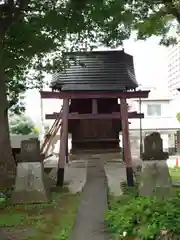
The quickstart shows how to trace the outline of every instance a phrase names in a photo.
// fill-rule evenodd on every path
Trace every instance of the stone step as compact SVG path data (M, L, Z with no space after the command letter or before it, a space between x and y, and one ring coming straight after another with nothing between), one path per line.
M102 153L96 152L82 152L84 153L75 154L71 154L69 155L69 159L70 161L81 160L85 160L89 159L100 158L104 160L105 161L120 161L118 160L122 159L122 154L119 152L108 152L110 153L106 152Z

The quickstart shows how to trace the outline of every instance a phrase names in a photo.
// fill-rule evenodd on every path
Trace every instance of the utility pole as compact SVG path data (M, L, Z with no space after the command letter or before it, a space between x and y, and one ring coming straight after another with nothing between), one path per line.
M140 158L141 158L143 151L143 145L142 140L143 142L142 137L142 118L140 118ZM141 98L139 98L139 113L141 113L141 110L142 102Z

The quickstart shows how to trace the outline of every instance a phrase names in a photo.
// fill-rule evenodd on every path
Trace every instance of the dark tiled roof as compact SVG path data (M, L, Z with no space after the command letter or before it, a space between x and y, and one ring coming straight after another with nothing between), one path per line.
M135 76L133 60L132 56L127 54L123 51L104 51L100 52L84 52L68 53L67 56L71 58L76 57L76 64L73 60L70 67L66 69L66 71L61 73L55 74L53 76L51 87L55 89L64 90L98 90L128 90L136 88L138 85Z

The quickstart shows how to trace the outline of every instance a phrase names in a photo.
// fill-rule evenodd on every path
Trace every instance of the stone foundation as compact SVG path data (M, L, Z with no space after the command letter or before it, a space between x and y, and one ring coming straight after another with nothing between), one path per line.
M163 197L167 197L171 195L172 185L171 177L170 176L167 165L166 160L152 160L154 161L147 160L149 161L144 161L142 164L142 170L140 183L139 188L139 194L142 196L152 196Z
M118 163L123 161L122 158L122 153L119 151L112 149L108 149L104 150L105 149L101 150L90 150L82 151L75 153L69 155L69 160L70 162L77 161L84 161L88 159L95 158L103 159L106 162L118 162Z
M17 172L15 186L14 190L13 190L11 202L15 204L22 203L39 203L48 202L49 198L48 197L48 193L47 189L48 181L47 177L44 171L43 163L37 162L19 162L17 168Z

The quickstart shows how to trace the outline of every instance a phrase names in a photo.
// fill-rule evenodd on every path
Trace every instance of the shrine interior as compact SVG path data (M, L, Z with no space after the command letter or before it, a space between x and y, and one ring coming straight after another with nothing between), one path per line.
M108 149L120 151L119 142L119 133L121 130L121 121L117 119L81 119L79 120L69 120L69 131L72 135L72 153L82 149L86 150L86 149L90 150L95 149L104 149L108 148ZM76 113L83 114L92 113L93 109L92 104L93 99L72 99L70 105L70 110L69 108L70 113ZM120 106L118 103L118 99L97 99L97 112L103 114L115 112L120 112Z

